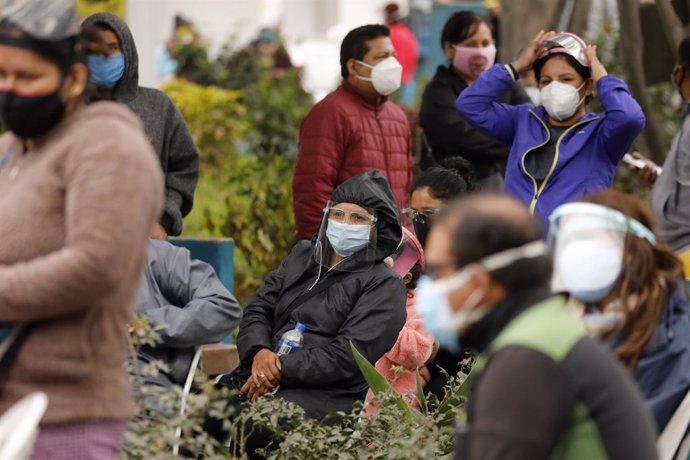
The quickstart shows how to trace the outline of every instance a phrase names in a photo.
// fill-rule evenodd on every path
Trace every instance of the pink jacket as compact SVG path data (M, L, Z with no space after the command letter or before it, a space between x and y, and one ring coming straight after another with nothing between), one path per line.
M409 291L406 307L407 319L393 348L377 361L375 367L378 372L382 374L398 393L402 395L408 404L413 407L418 408L416 377L415 372L418 367L422 385L426 385L429 379L429 372L425 364L433 352L434 338L423 326L421 317L417 313L414 305L415 291ZM365 413L369 416L378 408L373 404L367 404ZM371 401L373 394L371 388L367 395L367 401ZM404 369L396 375L395 367L403 367Z

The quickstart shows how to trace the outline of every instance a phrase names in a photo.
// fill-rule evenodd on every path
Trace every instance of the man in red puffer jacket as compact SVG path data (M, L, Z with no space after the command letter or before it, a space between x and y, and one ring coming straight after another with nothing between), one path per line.
M396 53L389 36L389 29L382 25L366 25L350 31L341 44L340 60L343 82L339 87L314 106L304 119L300 128L299 149L293 183L293 205L298 239L311 239L318 229L326 205L334 189L348 178L372 169L380 170L389 182L400 207L405 207L408 202L407 190L411 177L411 131L406 116L400 108L388 100L387 96L400 87L402 69L395 57Z

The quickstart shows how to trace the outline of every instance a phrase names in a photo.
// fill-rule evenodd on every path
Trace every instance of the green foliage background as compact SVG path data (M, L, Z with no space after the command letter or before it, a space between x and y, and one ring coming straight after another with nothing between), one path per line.
M299 124L313 103L311 97L301 89L299 71L289 70L277 78L251 53L238 53L230 67L228 56L221 54L214 62L208 59L205 45L186 42L173 47L173 56L179 53L183 62L183 74L188 80L178 79L163 88L184 115L201 156L200 177L193 211L185 220L184 236L228 236L235 240L236 250L235 269L236 295L243 304L262 283L266 274L277 267L295 242L291 182L296 154ZM257 68L251 79L239 79L234 69L251 68Z

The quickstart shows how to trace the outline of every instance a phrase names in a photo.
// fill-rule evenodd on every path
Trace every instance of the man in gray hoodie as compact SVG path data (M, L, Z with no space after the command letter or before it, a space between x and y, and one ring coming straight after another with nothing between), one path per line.
M662 169L635 151L633 155L646 163L644 167L630 166L642 178L653 185L650 195L650 203L657 222L657 235L685 264L686 276L690 276L690 208L688 204L690 197L690 116L690 47L690 37L686 37L679 45L677 61L671 75L672 80L685 106L685 112Z
M99 98L118 101L126 105L139 116L143 123L146 134L158 156L165 176L166 194L165 208L159 224L153 231L151 237L164 240L168 235L178 236L182 231L182 219L192 210L194 193L198 179L199 165L199 155L183 117L168 96L159 90L138 86L138 56L134 40L130 30L126 23L118 17L109 13L99 13L86 18L82 24L83 28L94 28L98 30L107 49L108 56L89 56L88 63L91 81L96 86Z

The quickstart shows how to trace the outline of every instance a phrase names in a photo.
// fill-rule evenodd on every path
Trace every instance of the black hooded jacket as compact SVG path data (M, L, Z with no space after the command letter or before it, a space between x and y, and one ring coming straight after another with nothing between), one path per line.
M268 275L265 286L255 293L246 306L238 337L238 348L241 360L239 375L248 378L255 353L264 348L274 350L282 334L300 322L306 326L303 349L281 357L282 371L278 395L303 407L308 417L318 418L335 411L350 411L355 401L364 399L368 387L350 351L350 340L372 364L393 346L406 319L406 292L402 280L382 261L397 248L402 236L397 204L386 180L378 171L370 171L347 180L337 187L332 196L332 202L349 202L374 210L376 217L376 252L364 251L355 254L347 270L331 270L316 261L314 256L321 241L300 241L276 271ZM276 326L275 321L292 302L318 280L312 289L321 291L293 310L285 324ZM368 253L374 260L363 260Z
M125 57L125 70L123 76L114 89L114 100L125 104L141 118L145 132L158 156L165 176L166 194L165 206L161 222L169 235L178 236L182 231L182 219L192 210L194 193L198 179L199 169L199 156L190 133L183 117L168 96L156 89L138 86L138 55L133 37L127 24L118 17L109 13L97 13L85 19L82 27L87 28L99 25L105 25L114 32L119 41L121 50Z
M443 160L448 157L460 156L468 160L473 166L478 180L497 172L503 174L510 147L494 140L470 126L455 109L455 102L461 92L468 87L467 83L448 66L439 66L436 73L425 89L419 115L420 122L436 162L443 165ZM520 85L515 85L500 98L500 102L516 105L531 102Z

